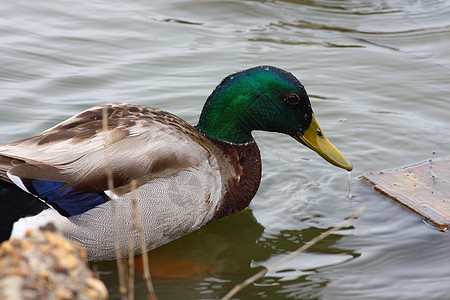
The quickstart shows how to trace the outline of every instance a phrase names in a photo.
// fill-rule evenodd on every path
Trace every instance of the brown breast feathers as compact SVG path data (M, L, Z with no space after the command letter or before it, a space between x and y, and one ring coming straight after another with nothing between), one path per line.
M213 218L210 222L237 212L242 210L247 207L259 188L261 177L261 160L259 148L255 142L253 142L243 145L233 145L227 144L213 139L214 144L224 151L230 158L231 163L235 166L237 174L241 176L228 179L226 191L222 202L216 211Z

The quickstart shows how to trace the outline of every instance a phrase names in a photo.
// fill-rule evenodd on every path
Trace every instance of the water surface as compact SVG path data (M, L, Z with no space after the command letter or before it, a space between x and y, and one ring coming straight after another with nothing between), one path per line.
M366 172L399 167L450 154L450 71L450 6L448 1L146 1L139 0L55 1L44 0L36 2L17 0L0 2L0 142L4 143L34 135L89 107L112 101L124 101L165 109L195 124L205 99L222 78L233 72L257 65L270 64L293 72L304 84L310 96L317 119L326 134L354 165L352 199L347 198L347 173L330 165L291 138L278 134L256 132L255 137L260 147L263 160L263 177L261 187L248 210L219 221L151 253L154 285L159 299L218 299L239 282L284 256L353 213L363 204L370 203L369 209L348 227L338 232L238 294L238 299L446 299L450 291L450 236L424 224L421 218L388 199L383 198L357 178ZM117 278L114 262L97 265L112 294L117 293ZM137 294L145 296L145 285L139 279Z

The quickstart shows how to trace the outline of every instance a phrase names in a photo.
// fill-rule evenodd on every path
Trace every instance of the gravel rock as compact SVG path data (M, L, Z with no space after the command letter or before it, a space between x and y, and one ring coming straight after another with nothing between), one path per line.
M31 299L108 299L108 293L104 283L95 277L93 273L86 264L86 253L79 243L69 241L55 232L47 231L33 231L28 233L24 239L14 239L3 242L0 246L0 299L10 300Z

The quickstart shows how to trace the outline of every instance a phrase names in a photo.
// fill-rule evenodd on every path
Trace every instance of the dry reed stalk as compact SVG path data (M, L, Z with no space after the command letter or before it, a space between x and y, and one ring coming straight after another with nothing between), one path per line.
M142 258L144 278L147 286L148 296L150 300L157 300L157 299L151 279L147 249L144 237L142 223L139 211L137 207L137 200L135 192L137 188L137 181L133 180L131 184L133 207L133 223L136 227L135 228L139 235L140 245Z
M137 203L136 191L137 187L137 182L134 178L131 183L132 208L131 213L131 228L129 246L128 266L129 270L128 275L128 300L134 300L134 285L135 275L134 246L135 238L137 231L138 223L137 216L138 212Z
M264 269L250 277L241 283L236 285L233 289L228 292L221 300L228 300L250 284L263 277L267 273L277 268L291 260L315 244L320 241L327 237L336 231L340 230L350 222L358 217L363 211L367 209L368 204L365 205L355 213L336 226L322 233L311 240L287 256L275 263L270 266L266 269Z
M120 246L118 240L118 235L117 216L116 207L113 199L111 199L112 221L113 230L114 238L114 245L116 257L116 263L118 272L119 282L119 292L124 298L127 290L125 282L125 274L124 265L121 257ZM114 188L113 171L109 152L108 143L106 137L108 129L108 121L107 108L105 104L102 109L102 126L104 146L105 160L106 164L107 182L108 188L111 192Z

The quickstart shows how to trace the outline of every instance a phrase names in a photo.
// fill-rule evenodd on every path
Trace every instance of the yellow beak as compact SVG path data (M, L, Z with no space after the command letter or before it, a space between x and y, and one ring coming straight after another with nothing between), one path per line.
M320 128L313 113L312 120L310 126L303 134L297 133L291 136L295 139L316 152L323 158L330 163L341 168L351 171L353 168L352 164L349 162L347 160L343 155L327 138Z

